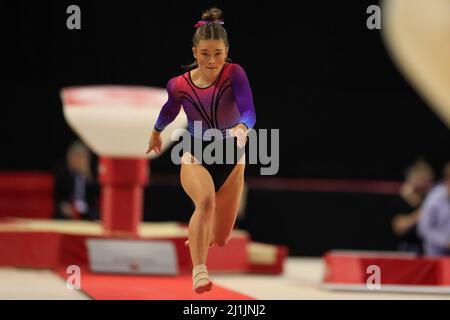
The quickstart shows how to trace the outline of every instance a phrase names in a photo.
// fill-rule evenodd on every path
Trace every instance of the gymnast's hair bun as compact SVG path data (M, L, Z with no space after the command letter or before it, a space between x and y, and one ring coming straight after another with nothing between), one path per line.
M213 7L203 12L202 16L202 20L206 20L206 21L210 20L214 20L219 19L222 15L222 11L216 7Z

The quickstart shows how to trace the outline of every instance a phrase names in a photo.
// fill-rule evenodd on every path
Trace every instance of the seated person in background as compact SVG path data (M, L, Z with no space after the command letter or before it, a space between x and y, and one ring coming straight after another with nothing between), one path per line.
M88 149L80 142L76 140L69 148L67 152L66 163L57 167L55 174L55 208L54 219L76 219L93 220L98 219L98 200L99 188L92 173L91 166L91 155Z
M435 256L450 255L450 161L444 166L444 177L443 182L434 187L429 193L425 200L421 210L422 213L418 225L418 230L424 241L424 248L426 255Z
M399 194L395 202L394 207L396 211L392 223L393 229L399 240L398 249L404 251L414 252L418 254L423 254L422 240L418 234L417 229L417 223L419 219L420 213L419 209L433 184L434 174L430 166L424 160L418 160L407 170L405 181L401 187Z

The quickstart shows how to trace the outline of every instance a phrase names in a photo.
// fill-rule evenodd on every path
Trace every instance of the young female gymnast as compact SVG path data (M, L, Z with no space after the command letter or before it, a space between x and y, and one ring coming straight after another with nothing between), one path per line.
M221 18L222 13L220 9L212 8L202 13L202 20L196 23L192 50L195 60L188 71L169 80L167 84L168 100L161 109L149 142L147 153L153 151L159 154L162 143L160 136L161 131L176 118L182 105L187 117L192 148L198 142L202 151L214 141L223 143L225 153L227 142L232 142L234 153L238 155L231 164L225 159L217 163L208 164L199 162L197 152L184 152L181 159L180 178L182 187L195 204L195 210L189 222L188 234L189 240L185 244L189 246L193 267L193 290L197 293L209 291L212 286L205 263L209 246L225 246L229 239L234 226L244 185L245 149L248 131L255 125L256 117L251 89L245 72L240 65L229 62L228 56L229 42ZM213 128L220 130L220 138L210 140L204 136L205 130ZM201 131L197 130L198 120L201 125Z

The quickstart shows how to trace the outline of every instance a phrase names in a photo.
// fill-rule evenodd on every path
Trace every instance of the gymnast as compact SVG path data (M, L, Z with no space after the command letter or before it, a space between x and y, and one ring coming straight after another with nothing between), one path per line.
M206 261L209 247L216 246L225 246L229 240L234 226L244 186L245 152L248 131L253 128L256 118L251 89L246 73L240 65L231 62L228 57L229 45L221 10L217 8L212 8L203 12L201 21L196 22L192 50L195 61L189 66L186 72L170 79L167 84L168 100L162 107L150 137L147 154L151 152L160 153L162 144L161 131L176 118L182 106L187 116L191 146L198 142L203 150L212 143L223 142L223 146L233 145L233 151L236 156L232 163L224 160L219 163L203 163L192 149L182 153L180 169L180 179L182 187L195 205L195 209L189 221L187 246L189 247L193 268L193 292L200 293L211 290L212 285L206 265ZM218 138L206 138L208 129L214 129L221 134ZM201 122L201 131L194 123Z

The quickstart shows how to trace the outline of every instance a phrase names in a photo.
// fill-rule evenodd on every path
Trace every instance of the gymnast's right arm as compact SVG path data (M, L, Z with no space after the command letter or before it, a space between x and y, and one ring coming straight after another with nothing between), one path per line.
M176 118L179 113L181 108L181 104L176 96L177 76L169 80L167 84L168 99L161 109L150 138L148 150L147 150L146 154L151 153L149 152L154 151L159 154L161 150L162 141L160 135L164 128L172 122Z

